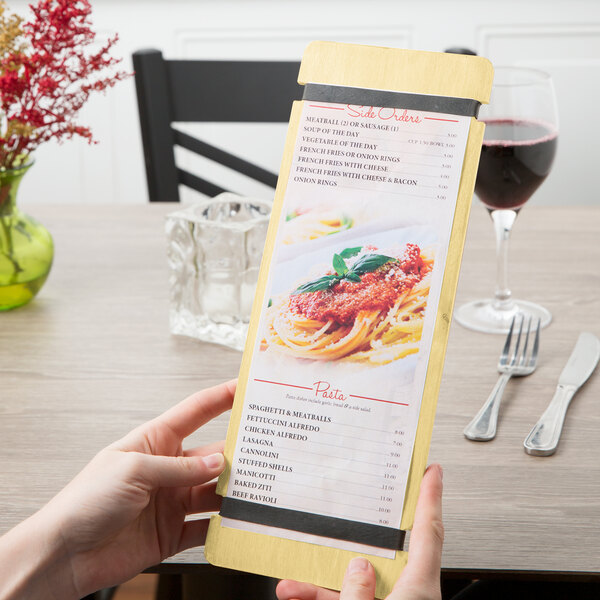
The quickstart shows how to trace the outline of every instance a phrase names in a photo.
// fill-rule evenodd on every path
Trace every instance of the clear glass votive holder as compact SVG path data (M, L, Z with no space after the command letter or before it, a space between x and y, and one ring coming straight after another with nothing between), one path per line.
M168 243L167 257L170 270L170 333L220 344L239 350L244 347L271 209L270 202L224 193L215 197L169 214L166 219L166 231Z

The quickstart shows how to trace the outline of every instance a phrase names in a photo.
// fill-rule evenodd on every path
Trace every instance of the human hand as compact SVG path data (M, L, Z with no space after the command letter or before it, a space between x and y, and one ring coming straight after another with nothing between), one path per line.
M387 600L441 600L440 579L442 547L444 538L442 519L442 468L435 463L428 468L422 480L413 528L411 534L407 564ZM360 557L352 560L346 572L340 593L310 584L283 579L278 585L276 591L278 600L374 600L376 580L374 568L366 559Z
M120 440L101 451L41 512L45 521L54 525L68 563L73 586L78 598L99 589L120 583L168 557L185 549L205 543L208 519L185 521L186 515L218 510L221 498L215 494L216 483L211 481L224 469L223 442L183 451L183 440L201 426L231 407L235 390L235 380L224 384L196 393L153 420L137 428Z

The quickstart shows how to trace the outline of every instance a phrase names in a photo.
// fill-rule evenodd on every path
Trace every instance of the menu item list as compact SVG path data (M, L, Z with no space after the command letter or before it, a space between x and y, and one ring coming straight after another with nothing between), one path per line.
M446 200L455 157L458 156L461 166L465 143L457 144L459 133L455 127L441 128L439 124L455 124L465 120L464 118L425 116L404 110L368 107L346 107L344 117L329 114L341 108L331 105L309 105L317 114L306 115L300 134L292 175L292 182L342 188L371 192L374 183L388 192L406 197Z

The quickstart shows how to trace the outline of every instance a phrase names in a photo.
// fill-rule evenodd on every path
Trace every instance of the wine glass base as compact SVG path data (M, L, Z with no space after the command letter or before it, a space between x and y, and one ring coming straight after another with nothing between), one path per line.
M514 300L510 309L500 310L495 308L493 299L484 299L470 302L459 307L454 314L455 320L462 326L479 332L504 334L508 333L513 319L516 314L521 314L527 317L531 316L534 324L539 317L542 327L546 327L552 320L552 315L548 310L541 306L531 302L519 300Z

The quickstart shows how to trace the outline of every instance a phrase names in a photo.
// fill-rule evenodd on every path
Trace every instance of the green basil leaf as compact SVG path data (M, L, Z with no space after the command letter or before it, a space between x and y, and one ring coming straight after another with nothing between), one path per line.
M341 221L342 230L343 229L350 229L353 225L354 222L352 218L347 216L348 215L343 215Z
M344 275L344 278L350 281L356 282L360 282L361 280L360 276L358 275L354 272L350 271Z
M363 247L354 247L350 248L347 248L340 252L340 256L344 258L349 258L355 256L361 252L362 248Z
M359 258L352 268L352 272L360 275L365 273L374 271L378 268L390 261L397 262L398 259L384 255L378 254L366 254Z
M338 276L342 276L348 272L348 268L343 258L338 254L334 254L333 259L333 267Z
M291 295L297 295L297 294L313 292L329 289L339 281L339 277L332 275L328 275L306 283L299 286Z

